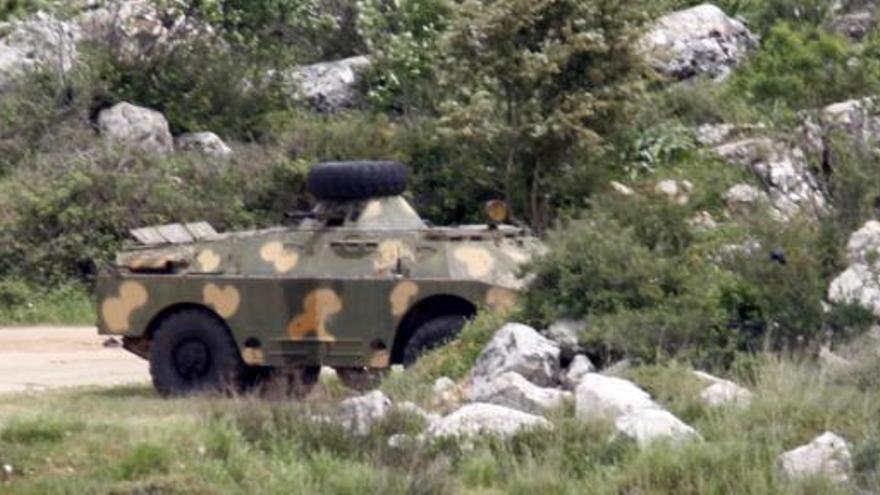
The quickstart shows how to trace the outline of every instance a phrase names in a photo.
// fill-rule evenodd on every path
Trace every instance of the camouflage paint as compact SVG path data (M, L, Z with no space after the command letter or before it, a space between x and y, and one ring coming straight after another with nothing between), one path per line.
M277 366L288 365L367 366L381 369L391 364L391 351L401 322L415 305L434 296L456 296L478 307L509 308L522 281L516 277L517 268L539 244L535 239L508 225L494 230L482 225L448 228L427 228L403 199L395 196L349 205L362 213L337 228L305 223L298 228L282 228L219 235L209 240L150 248L138 247L117 255L117 263L102 267L96 288L100 304L99 333L143 337L154 320L165 311L182 304L206 306L226 321L247 363ZM174 262L136 266L131 260L160 258Z

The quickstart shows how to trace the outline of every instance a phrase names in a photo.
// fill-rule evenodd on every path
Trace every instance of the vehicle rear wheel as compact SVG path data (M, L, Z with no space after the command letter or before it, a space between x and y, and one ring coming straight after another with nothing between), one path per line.
M246 367L240 356L236 345L222 321L204 311L194 310L182 310L171 315L161 322L154 335L149 352L150 372L154 386L162 395L180 395L213 391L236 392L240 391Z
M403 362L404 366L410 366L422 355L426 352L446 344L460 333L467 319L464 315L444 315L432 319L424 323L416 329L404 348L403 355Z

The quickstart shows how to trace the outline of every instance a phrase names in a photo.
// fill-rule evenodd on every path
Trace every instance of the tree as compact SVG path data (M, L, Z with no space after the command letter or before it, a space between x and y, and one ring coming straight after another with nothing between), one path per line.
M643 67L634 50L633 40L646 12L640 1L598 0L467 0L460 5L453 24L444 40L445 58L441 75L446 97L441 105L443 133L478 153L489 163L483 169L495 177L483 178L493 182L517 214L522 214L540 231L548 224L550 198L541 192L553 181L570 177L586 156L601 149L604 135L610 131L630 101L641 92Z

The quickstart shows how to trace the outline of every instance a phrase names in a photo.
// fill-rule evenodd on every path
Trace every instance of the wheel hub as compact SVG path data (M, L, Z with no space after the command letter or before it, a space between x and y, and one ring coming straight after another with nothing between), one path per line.
M196 379L205 376L211 367L211 356L207 345L203 341L191 339L185 341L178 345L174 353L174 365L179 375L187 379Z

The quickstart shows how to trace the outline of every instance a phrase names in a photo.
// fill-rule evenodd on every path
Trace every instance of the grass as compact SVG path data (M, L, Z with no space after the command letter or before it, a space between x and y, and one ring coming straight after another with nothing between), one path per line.
M270 402L249 398L160 399L147 384L98 389L92 388L0 396L0 464L12 465L12 475L0 482L0 492L13 494L120 493L441 493L596 493L600 494L851 493L853 488L873 492L878 486L880 388L853 374L842 376L819 372L811 362L767 356L751 359L738 379L755 390L755 399L746 407L712 411L699 404L686 367L675 363L630 369L629 376L651 391L664 405L694 426L705 440L674 449L661 443L644 451L614 435L609 424L585 422L575 417L570 406L550 416L556 428L550 433L525 433L507 441L487 439L466 450L452 443L388 448L386 438L393 433L416 433L425 427L423 422L402 412L387 417L367 437L354 437L332 424L314 423L307 418L307 411L326 407L325 397L305 403ZM774 460L782 452L812 439L829 429L850 440L854 456L856 487L835 487L820 480L788 481L779 474ZM418 388L384 384L396 400L425 398ZM413 380L414 373L391 374L389 382Z

